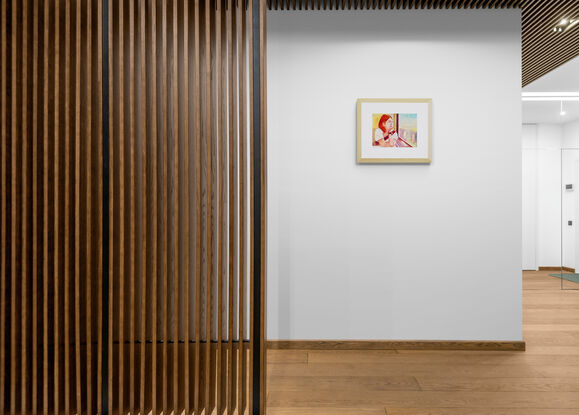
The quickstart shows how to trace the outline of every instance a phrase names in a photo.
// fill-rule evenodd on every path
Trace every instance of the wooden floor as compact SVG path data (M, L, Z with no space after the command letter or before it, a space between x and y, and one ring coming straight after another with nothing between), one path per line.
M513 415L579 415L579 291L561 291L560 280L548 276L548 272L525 272L523 276L524 339L527 343L527 352L407 351L332 351L270 350L268 354L268 415L343 415L347 414L366 415L467 415L498 414Z

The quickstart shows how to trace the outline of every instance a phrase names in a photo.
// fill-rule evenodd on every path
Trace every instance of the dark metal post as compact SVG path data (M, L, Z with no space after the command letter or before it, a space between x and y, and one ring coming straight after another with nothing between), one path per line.
M261 369L261 343L261 287L261 214L261 98L261 39L260 22L261 0L252 0L252 42L253 94L252 98L253 114L253 159L254 169L253 184L254 188L253 201L254 209L253 228L254 240L253 249L254 273L253 278L254 302L253 306L254 310L253 317L253 337L252 341L253 367L252 389L253 399L253 415L261 415Z

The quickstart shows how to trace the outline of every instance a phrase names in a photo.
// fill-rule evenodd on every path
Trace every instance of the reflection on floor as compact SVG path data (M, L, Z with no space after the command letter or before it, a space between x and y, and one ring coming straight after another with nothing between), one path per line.
M550 276L562 279L566 281L574 282L575 283L579 283L579 274L572 273L566 272L562 272L558 273L551 273L549 274ZM568 288L579 289L579 286L575 287L570 287ZM566 288L568 287L563 287Z
M549 276L549 271L523 273L524 338L527 343L527 352L395 351L288 351L272 350L268 352L268 415L386 415L564 415L579 414L579 291L561 290L561 280Z

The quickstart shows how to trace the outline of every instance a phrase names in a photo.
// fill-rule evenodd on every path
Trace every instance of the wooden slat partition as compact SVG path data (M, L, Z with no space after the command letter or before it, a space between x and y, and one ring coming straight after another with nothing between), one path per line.
M92 112L103 104L95 62L101 63L101 51L93 46L98 37L97 28L102 25L100 0L15 0L1 2L0 42L1 46L0 105L1 166L0 307L0 413L96 413L98 400L93 391L98 377L97 352L101 345L97 334L101 300L91 296L100 290L100 251L102 246L98 210L102 203L102 154L98 151L102 145L99 118Z
M250 130L253 101L250 85L254 67L249 57L251 32L250 3L243 1L126 0L112 3L110 51L111 61L109 105L113 119L110 138L111 234L111 307L114 318L109 329L111 336L109 413L167 413L171 412L232 414L253 413L249 399L253 385L249 378L251 364L250 315L250 257L254 253L248 243L251 226L262 229L264 222L255 223L247 206L252 186L249 167L254 139ZM260 39L264 38L265 0L257 0L260 8ZM264 61L261 61L260 83L261 87L260 112L264 112ZM265 123L252 127L260 130L261 149L265 141ZM265 165L263 149L258 162ZM266 52L262 41L258 54ZM258 272L266 271L262 262Z
M249 376L264 357L265 199L265 0L9 0L0 2L0 413L87 414L128 413L245 414L264 413L264 371L254 383ZM257 254L252 241L258 241L259 265L251 260ZM262 398L255 402L255 386ZM257 27L251 17L259 13ZM253 288L257 278L262 289Z

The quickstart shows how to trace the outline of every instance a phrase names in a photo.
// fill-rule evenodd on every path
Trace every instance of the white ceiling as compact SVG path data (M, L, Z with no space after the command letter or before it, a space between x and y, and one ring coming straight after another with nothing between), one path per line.
M523 88L522 92L579 92L579 56L552 71ZM560 102L546 101L526 101L522 103L523 123L565 123L579 119L579 101L564 102L563 105L567 114L564 116L560 116Z

